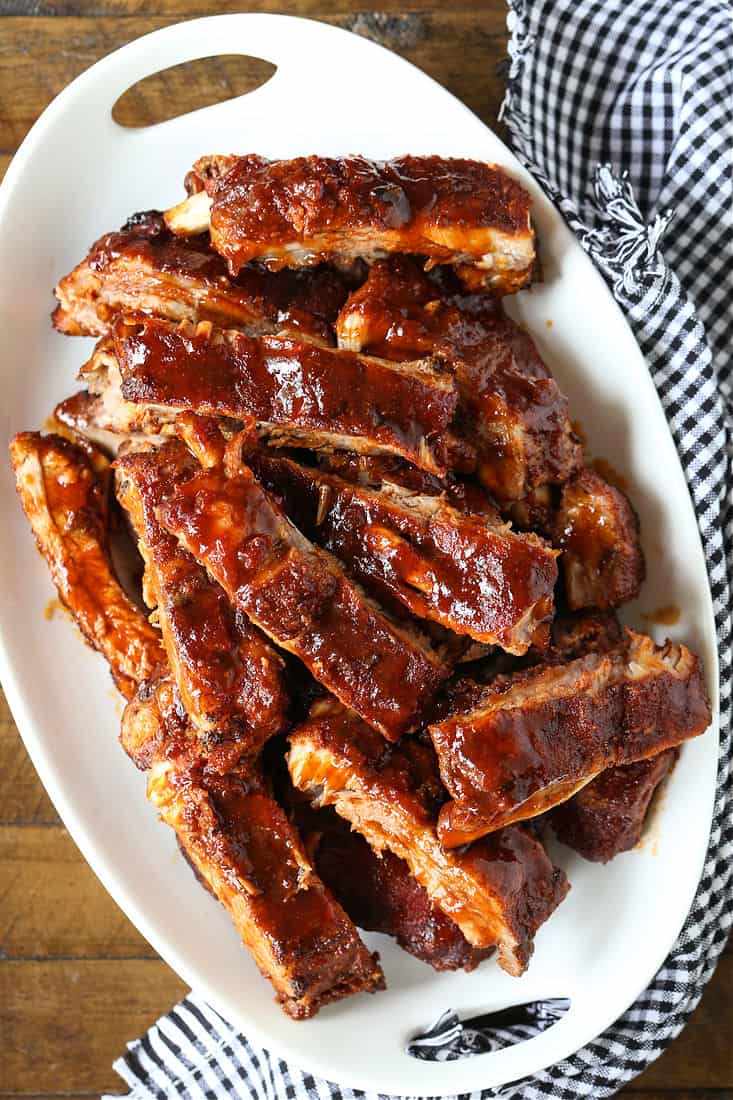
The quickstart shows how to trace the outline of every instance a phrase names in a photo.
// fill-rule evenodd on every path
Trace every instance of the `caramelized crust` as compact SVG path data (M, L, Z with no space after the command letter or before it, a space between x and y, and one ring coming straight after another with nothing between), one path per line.
M391 621L347 576L332 556L310 544L290 522L245 466L237 477L226 478L220 470L204 471L179 486L159 511L161 522L222 586L234 605L281 647L297 655L317 679L391 741L415 727L448 671L422 638Z
M241 613L235 613L220 586L209 578L205 570L158 521L158 510L178 486L201 469L182 443L173 440L160 449L128 453L118 460L118 496L130 516L146 566L144 592L147 604L155 609L174 678L189 717L207 745L221 744L240 753L255 754L269 737L281 730L286 722L287 696L285 690L283 660L268 641Z
M108 549L106 488L97 475L85 450L60 436L26 432L15 436L9 447L21 503L34 533L38 548L48 565L62 603L69 609L88 643L102 654L108 662L117 687L129 699L139 683L149 677L166 661L159 634L125 594L113 572Z
M635 598L638 594L645 575L645 565L640 543L638 519L627 497L591 469L585 468L563 486L559 509L555 517L552 532L553 542L562 552L562 561L568 604L571 609L590 607L603 608L616 607Z
M331 805L379 852L386 848L405 861L434 904L456 923L474 948L498 947L500 965L511 974L522 974L532 953L534 933L560 903L568 888L563 872L553 867L537 838L520 827L501 831L461 852L445 852L435 832L436 815L444 796L432 747L414 738L404 738L398 746L386 746L375 732L331 698L315 702L308 720L291 734L288 764L294 786L309 794L316 806Z
M558 838L588 860L606 863L617 855L635 847L639 842L652 798L656 790L673 768L677 755L677 749L669 749L656 756L639 762L606 770L568 801L555 808L549 816L550 823Z
M283 337L252 337L230 330L214 330L204 324L195 329L153 319L116 325L115 349L122 378L121 395L125 401L170 412L184 409L205 414L232 417L255 425L277 445L305 446L314 449L343 449L400 455L432 473L445 473L448 456L448 430L458 401L451 376L436 370L432 361L397 365Z
M492 954L493 948L474 948L466 939L459 927L432 902L427 892L413 876L405 862L388 850L376 853L360 834L351 830L346 822L329 807L306 815L299 813L298 822L308 851L321 878L358 927L393 936L401 948L439 971L461 970L470 971Z
M381 163L358 156L338 159L310 156L287 161L267 161L253 155L222 162L228 170L211 174L204 180L209 202L202 191L165 215L168 224L176 233L210 227L213 247L226 259L233 274L253 260L273 269L364 257L370 260L393 251L425 255L429 264L448 263L465 266L476 281L501 293L511 293L529 282L535 260L534 237L530 220L530 197L523 187L497 166L470 160L407 156ZM199 180L205 174L194 166L194 174Z
M281 498L292 521L308 536L339 557L378 598L396 599L417 617L431 619L458 633L521 655L532 643L542 645L547 639L557 572L555 553L533 536L514 535L506 525L492 525L483 517L459 512L438 496L419 495L393 485L377 490L368 489L262 450L252 452L249 462L264 486Z
M336 272L327 269L287 272L278 277L249 268L230 281L224 260L210 247L208 234L182 239L169 231L160 212L152 211L134 215L119 231L107 234L93 244L86 258L56 285L55 294L59 304L52 316L54 327L65 334L101 336L119 313L142 312L174 321L207 321L259 333L284 327L299 328L331 343L331 326L347 294L346 284Z
M441 809L439 833L446 847L460 846L510 823L531 818L568 799L604 769L645 759L704 732L712 718L701 663L686 647L669 643L659 648L647 637L628 630L627 646L605 653L593 653L568 663L521 672L488 686L474 708L431 725L430 733L438 754L443 781L454 800Z
M430 354L438 355L455 374L466 433L478 449L477 473L484 486L501 502L515 501L544 483L565 481L582 463L582 449L568 419L567 404L529 335L515 325L489 296L459 293L439 287L404 256L374 263L366 283L351 295L336 321L339 346L399 361Z

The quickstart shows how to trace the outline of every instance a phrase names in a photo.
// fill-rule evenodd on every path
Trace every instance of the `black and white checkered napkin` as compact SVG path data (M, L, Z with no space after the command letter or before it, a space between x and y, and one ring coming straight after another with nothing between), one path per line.
M731 764L731 578L733 574L733 518L730 444L733 416L733 19L728 0L510 0L509 86L502 113L516 153L550 195L604 275L636 334L669 420L697 512L713 594L720 658L721 751L713 826L701 881L685 926L660 972L634 1005L601 1036L567 1060L533 1077L469 1099L499 1095L524 1100L609 1096L646 1067L680 1031L702 994L733 922L733 790ZM138 1100L207 1100L246 1096L261 1100L355 1100L366 1095L313 1078L252 1045L192 994L165 1016L114 1065ZM553 1007L529 1005L526 1020L462 1028L453 1013L445 1013L414 1049L415 1056L443 1058L516 1040L552 1023Z

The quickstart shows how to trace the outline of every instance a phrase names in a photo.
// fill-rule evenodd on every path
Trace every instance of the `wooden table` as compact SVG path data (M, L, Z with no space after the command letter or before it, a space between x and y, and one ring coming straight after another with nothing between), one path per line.
M0 1097L89 1097L121 1087L110 1063L138 1035L185 992L185 988L117 908L78 853L44 791L23 748L4 700L0 695ZM494 126L504 84L497 70L505 55L505 0L458 0L448 5L410 0L385 0L379 13L363 13L355 0L340 0L334 8L323 0L256 0L248 5L215 3L205 0L85 0L0 0L0 175L33 122L55 94L94 61L137 36L180 19L227 10L282 11L321 18L374 37L408 57L460 97L486 121ZM733 1099L733 954L729 949L688 1029L665 1056L630 1087L639 1097ZM131 126L168 118L174 103L182 112L246 90L268 73L267 65L221 58L178 69L143 83L120 100L115 117Z

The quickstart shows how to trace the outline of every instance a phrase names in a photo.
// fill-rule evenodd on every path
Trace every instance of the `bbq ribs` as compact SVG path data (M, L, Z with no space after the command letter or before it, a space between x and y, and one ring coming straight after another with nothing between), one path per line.
M430 732L440 763L441 776L453 800L440 809L439 836L446 847L458 847L510 823L529 819L568 799L605 768L642 761L703 732L710 723L711 713L700 661L683 645L656 646L650 638L628 630L626 642L616 650L584 656L565 664L552 664L507 676L486 687L475 706L431 725Z
M431 744L407 737L396 746L387 746L376 732L332 698L314 702L309 719L291 734L288 764L294 786L310 795L316 806L331 805L378 851L387 848L406 863L433 903L457 924L468 941L476 948L497 947L500 965L511 974L522 974L532 953L534 934L562 900L568 888L564 873L553 866L537 838L520 826L497 832L464 851L448 852L441 844L435 829L438 811L445 796Z
M582 465L582 450L569 422L566 402L529 335L512 322L493 299L448 288L424 275L408 258L400 257L374 263L365 283L349 297L337 320L339 346L397 361L433 354L454 373L460 399L465 431L478 451L477 474L483 485L502 503L522 498L539 485L564 481Z
M358 156L338 159L309 156L287 161L268 161L257 155L216 159L216 171L210 171L211 157L194 166L195 187L204 186L165 214L167 224L175 233L187 235L210 230L212 246L226 259L233 274L253 260L274 270L328 261L347 262L364 258L371 260L387 253L411 253L426 256L428 264L456 264L459 273L474 285L490 288L497 293L511 293L529 282L535 263L534 235L530 218L530 199L524 188L497 166L468 160L408 156L381 163Z

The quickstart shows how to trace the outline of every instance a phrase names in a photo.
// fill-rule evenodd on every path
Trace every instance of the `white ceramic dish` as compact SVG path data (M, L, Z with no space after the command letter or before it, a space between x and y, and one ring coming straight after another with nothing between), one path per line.
M558 215L501 142L460 103L411 65L363 39L315 22L247 13L181 23L140 39L99 62L64 91L37 122L10 167L0 195L0 330L2 334L2 441L19 429L41 426L55 403L74 389L74 373L85 355L86 341L61 338L50 329L51 288L96 238L137 210L168 205L182 193L182 177L196 156L206 152L255 151L268 155L441 153L495 160L520 176L533 193L546 282L512 302L512 310L531 329L590 439L590 448L626 474L640 515L650 575L638 605L627 609L630 622L661 605L679 604L682 618L670 631L703 654L714 695L717 664L710 595L696 523L670 433L638 348L601 279ZM283 1015L240 944L227 916L197 884L144 798L144 782L116 744L120 710L103 660L85 647L68 620L43 618L52 587L15 498L7 462L0 471L0 579L0 675L27 748L68 829L102 882L138 928L178 973L254 1041L322 1077L383 1093L435 1095L500 1085L563 1059L599 1033L629 1006L661 964L682 925L698 881L710 830L718 730L686 746L644 845L604 868L588 864L562 848L554 852L572 880L572 893L537 937L536 954L526 977L512 980L490 962L469 975L437 975L377 935L366 938L381 951L389 986L386 994L353 998L325 1010L313 1021L294 1024ZM123 131L112 119L109 110L126 87L161 68L203 56L234 53L263 57L279 67L271 80L252 94L148 129ZM558 1024L533 1040L487 1055L444 1064L417 1063L403 1053L404 1040L450 1006L465 1014L551 995L571 997L572 1008Z

